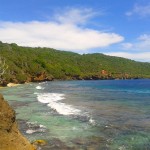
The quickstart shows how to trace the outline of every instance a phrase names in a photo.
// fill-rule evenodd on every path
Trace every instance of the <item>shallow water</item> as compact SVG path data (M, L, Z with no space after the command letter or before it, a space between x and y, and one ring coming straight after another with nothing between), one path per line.
M1 89L1 92L4 96L15 109L17 113L17 118L21 126L22 132L32 141L36 139L45 139L51 145L59 142L55 139L59 139L67 145L67 146L78 149L95 149L99 150L103 149L114 150L149 150L150 148L150 101L150 80L102 80L98 81L61 81L27 84L9 88Z

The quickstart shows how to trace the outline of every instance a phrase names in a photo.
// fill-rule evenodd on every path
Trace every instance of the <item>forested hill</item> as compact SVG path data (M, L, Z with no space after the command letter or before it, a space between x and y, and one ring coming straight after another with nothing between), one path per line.
M5 59L6 65L4 66L8 66L5 72L2 76L1 84L5 85L10 82L19 83L49 80L59 79L62 80L70 80L75 79L79 80L84 79L90 80L91 79L117 79L138 78L150 78L150 63L146 63L138 62L132 60L116 57L108 56L101 54L95 53L97 54L85 54L81 55L76 53L71 52L61 51L49 48L40 48L22 47L15 44L8 44L0 42L0 54L1 58Z

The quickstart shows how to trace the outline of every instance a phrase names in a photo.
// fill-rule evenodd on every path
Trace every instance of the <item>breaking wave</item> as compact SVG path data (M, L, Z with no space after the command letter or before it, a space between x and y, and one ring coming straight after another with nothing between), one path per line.
M65 94L55 93L39 93L38 95L37 93L37 98L39 102L47 104L47 106L52 108L52 109L56 111L60 114L65 115L77 115L81 113L81 110L75 108L71 105L66 104L60 101L64 99L65 99Z

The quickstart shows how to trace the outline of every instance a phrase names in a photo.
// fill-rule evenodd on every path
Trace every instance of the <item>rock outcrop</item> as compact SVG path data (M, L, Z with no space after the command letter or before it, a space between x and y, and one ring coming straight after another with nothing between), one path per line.
M38 82L47 81L51 81L54 79L52 77L47 75L46 72L39 72L41 73L37 73L36 76L34 76L28 77L27 81L25 82Z
M2 95L0 93L0 150L35 150L35 149L25 137L23 137L23 136L18 129L17 125L16 120L15 112L4 99Z

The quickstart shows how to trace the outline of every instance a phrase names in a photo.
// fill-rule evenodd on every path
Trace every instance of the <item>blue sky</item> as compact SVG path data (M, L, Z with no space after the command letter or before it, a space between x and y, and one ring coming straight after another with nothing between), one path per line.
M16 43L21 46L44 47L50 47L58 49L63 50L71 51L83 54L84 53L103 53L109 55L117 56L145 62L150 62L150 1L148 0L87 0L12 0L14 1L6 0L0 0L0 41L10 43Z

